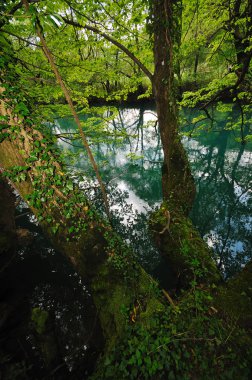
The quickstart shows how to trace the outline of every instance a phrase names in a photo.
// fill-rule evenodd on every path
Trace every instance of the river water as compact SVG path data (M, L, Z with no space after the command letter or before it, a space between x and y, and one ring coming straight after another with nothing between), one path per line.
M208 119L200 111L183 109L180 113L182 139L188 154L197 189L197 194L190 217L209 246L213 248L213 256L226 278L238 272L252 256L252 173L251 169L252 159L252 143L240 144L241 128L238 122L239 114L237 110L221 112L216 110L212 112L213 120ZM147 236L146 221L149 211L161 203L161 181L162 149L156 121L155 109L149 105L141 108L97 109L90 115L82 115L83 128L90 140L91 146L110 194L111 206L123 226L118 228L133 245L142 264L151 272L159 265L160 259ZM70 152L76 154L76 160L69 161L70 171L74 170L79 182L89 188L86 194L90 196L90 183L85 182L83 175L89 171L92 179L92 173L85 153L79 140L71 140L69 146L67 137L74 137L70 134L76 131L71 117L57 120L54 132L61 135L59 143L66 153ZM246 137L248 126L244 125L241 134Z

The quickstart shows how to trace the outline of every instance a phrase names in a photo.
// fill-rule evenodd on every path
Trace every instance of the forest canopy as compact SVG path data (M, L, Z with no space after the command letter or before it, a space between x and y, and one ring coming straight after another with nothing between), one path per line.
M81 1L32 1L29 10L30 14L26 14L20 2L2 2L2 18L1 39L4 47L7 38L12 44L12 54L15 54L23 77L24 85L40 103L48 104L58 102L62 95L59 88L55 85L55 79L39 45L34 28L35 17L38 17L48 45L65 80L71 90L74 101L82 108L88 98L94 98L110 100L126 98L129 92L139 91L139 95L149 97L151 92L151 76L154 70L152 53L151 20L148 1L85 2L85 7ZM250 82L251 38L251 6L249 1L198 1L175 2L177 9L174 51L174 70L177 83L184 90L198 90L192 100L206 102L213 98L217 99L227 94L228 90L238 91L240 98L246 97Z

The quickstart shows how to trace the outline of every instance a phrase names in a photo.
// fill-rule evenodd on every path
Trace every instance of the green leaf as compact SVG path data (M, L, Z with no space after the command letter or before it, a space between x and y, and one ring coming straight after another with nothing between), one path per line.
M67 182L66 187L68 190L73 191L74 187L73 182Z
M56 235L56 233L58 230L59 226L52 226L51 229L54 235L55 233Z

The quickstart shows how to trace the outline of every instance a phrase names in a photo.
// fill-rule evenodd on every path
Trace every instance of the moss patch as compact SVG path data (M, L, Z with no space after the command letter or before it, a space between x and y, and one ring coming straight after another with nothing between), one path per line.
M217 289L214 299L215 306L219 310L226 316L227 315L231 317L238 323L247 330L250 331L252 337L252 262L250 262L240 273L223 285Z
M197 276L197 279L205 283L220 282L221 278L218 270L211 256L211 253L205 242L202 240L197 230L195 229L190 220L177 210L172 203L165 202L157 211L152 214L150 221L150 228L157 246L163 256L169 259L173 269L177 274L180 283L180 287L188 287L191 281L193 281Z
M34 327L36 331L38 334L42 334L45 333L46 329L46 327L49 316L48 312L39 308L33 308L32 311L31 319L34 324Z

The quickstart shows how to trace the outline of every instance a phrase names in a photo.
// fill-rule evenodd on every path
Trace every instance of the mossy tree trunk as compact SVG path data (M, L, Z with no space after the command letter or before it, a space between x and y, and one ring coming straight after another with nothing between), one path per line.
M178 51L181 35L181 0L154 0L150 2L150 16L154 38L154 59L155 69L153 75L134 54L119 41L95 27L62 17L66 24L91 31L101 36L125 53L151 81L157 109L158 120L164 154L164 159L162 180L163 196L166 200L171 199L178 207L183 209L186 214L190 210L194 196L195 190L194 184L187 157L178 133L178 127L176 99L176 91L174 79L174 66L178 66L177 62L174 65L174 58L175 44Z
M174 79L174 47L176 40L177 13L175 7L180 7L180 2L171 0L153 0L153 15L154 51L154 57L155 69L153 79L153 90L155 98L160 132L164 154L164 161L162 171L162 181L163 195L164 199L169 201L186 212L191 208L195 190L194 184L189 165L186 153L181 142L178 130L178 112L176 102L176 91Z
M123 334L124 329L130 320L130 316L136 302L140 305L134 318L143 321L155 311L163 307L156 295L157 286L155 282L136 262L132 252L122 240L112 229L110 225L104 221L92 207L79 189L73 183L59 160L59 153L48 135L43 134L43 127L32 126L26 123L26 118L17 118L11 105L8 108L8 101L1 100L0 114L7 119L6 128L2 131L6 138L0 143L0 161L4 175L8 177L13 186L27 203L33 212L37 216L44 231L56 248L67 257L78 273L83 276L90 286L106 342L109 346L113 345L116 339ZM128 316L122 313L123 308L128 311Z
M229 20L227 23L227 29L231 32L233 36L238 68L235 71L237 78L237 83L239 84L243 82L248 72L252 56L252 52L250 46L251 31L252 25L252 4L250 0L244 1L240 0L236 0L232 3L233 7L229 7ZM243 22L239 22L240 19Z

